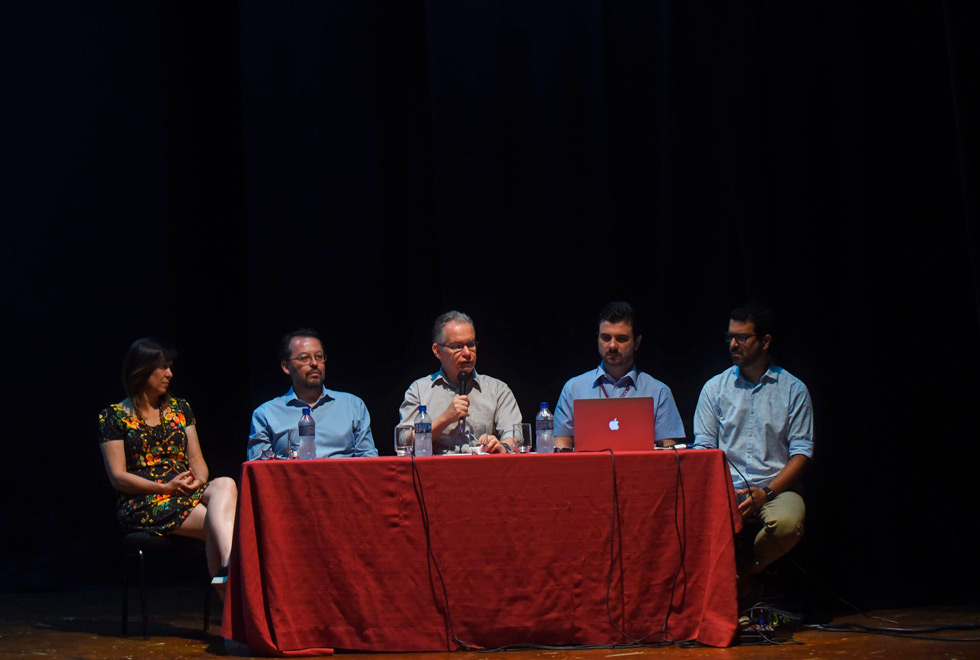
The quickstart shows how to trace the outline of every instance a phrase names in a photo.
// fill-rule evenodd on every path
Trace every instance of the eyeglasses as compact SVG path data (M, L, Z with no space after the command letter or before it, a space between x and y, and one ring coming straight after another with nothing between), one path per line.
M475 340L466 343L438 344L437 345L448 349L455 354L460 353L464 348L468 348L472 352L476 352L480 341Z
M289 448L284 449L277 453L271 448L262 451L258 460L288 460L292 458Z
M296 361L302 365L307 366L314 362L321 363L325 363L326 357L323 353L319 353L312 355L306 354L302 354L296 357L294 357L288 359Z
M755 334L737 333L725 333L724 338L726 343L730 344L733 339L740 345L745 344L748 339L752 337L756 337L759 336Z

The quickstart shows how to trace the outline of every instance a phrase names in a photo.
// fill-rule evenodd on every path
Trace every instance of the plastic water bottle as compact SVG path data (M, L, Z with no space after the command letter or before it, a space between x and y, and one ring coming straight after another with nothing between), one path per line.
M311 415L311 409L308 407L304 407L302 416L298 424L299 439L298 458L303 459L312 459L316 458L315 438L315 422Z
M545 453L553 453L555 445L553 425L554 426L553 416L548 407L548 402L541 402L539 411L536 417L536 453L540 454Z
M426 406L420 405L419 410L414 423L414 447L415 457L432 456L432 422L426 411Z

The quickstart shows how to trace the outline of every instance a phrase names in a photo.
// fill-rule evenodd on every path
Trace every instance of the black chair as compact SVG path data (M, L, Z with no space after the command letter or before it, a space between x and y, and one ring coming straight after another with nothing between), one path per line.
M789 606L788 602L799 587L792 570L786 570L795 562L792 557L797 554L800 546L804 541L802 540L786 554L780 557L753 578L753 588L750 599L753 603L739 603L740 609L755 603L763 603L771 606L785 609ZM743 520L743 529L735 538L736 557L745 562L750 561L753 555L754 538L763 528L762 520L756 515Z
M148 556L179 556L193 562L197 562L202 567L206 566L204 541L175 535L161 536L143 531L130 531L122 537L123 556L122 599L121 624L122 634L126 636L128 629L128 610L130 571L133 564L138 565L138 579L140 592L143 638L149 640L146 580L147 560ZM205 584L203 631L208 632L210 623L210 606L211 592L210 577Z

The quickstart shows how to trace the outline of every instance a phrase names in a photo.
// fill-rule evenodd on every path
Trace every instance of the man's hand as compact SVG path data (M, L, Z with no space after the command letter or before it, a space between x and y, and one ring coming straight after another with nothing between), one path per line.
M743 495L747 496L738 506L740 514L744 518L750 517L759 511L767 501L767 497L765 491L760 488L751 487L747 489L741 489L736 491L736 495Z
M503 441L499 440L496 436L483 434L479 440L480 444L484 445L486 453L502 453L507 452L507 448L504 445ZM513 451L512 446L510 451Z
M467 395L455 396L448 408L443 413L441 417L445 419L448 425L456 422L462 418L468 416L468 411L469 401Z

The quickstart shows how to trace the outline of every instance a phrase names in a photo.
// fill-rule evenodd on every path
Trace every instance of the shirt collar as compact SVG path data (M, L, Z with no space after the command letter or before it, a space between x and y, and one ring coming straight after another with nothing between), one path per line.
M432 387L443 386L449 389L458 390L457 386L453 385L446 375L443 369L441 369L431 376ZM472 387L482 391L482 387L480 385L479 376L475 369L473 369L471 379Z
M618 387L628 385L636 387L639 371L635 363L633 368L628 372L618 381L614 380L604 369L601 362L599 366L596 370L593 382L593 388L602 383L607 383L612 384Z
M758 384L754 384L741 376L740 370L737 365L733 365L734 373L737 381L754 387L767 382L778 383L780 370L779 368L772 364L770 364L765 373L762 375Z
M300 408L305 407L315 408L326 402L333 400L325 386L322 386L322 392L320 398L312 406L308 403L298 398L295 393L293 388L291 387L283 397L286 401L286 405L290 407L296 407Z

